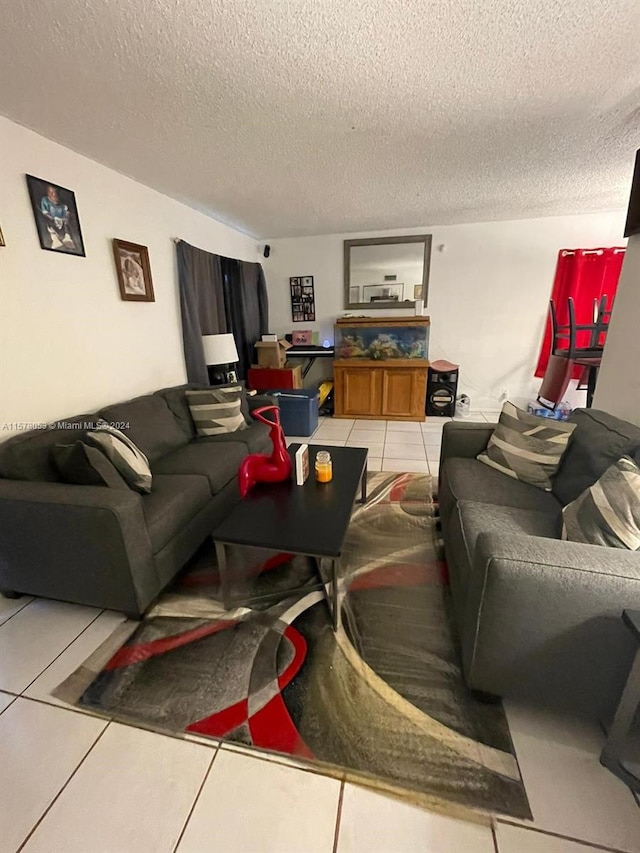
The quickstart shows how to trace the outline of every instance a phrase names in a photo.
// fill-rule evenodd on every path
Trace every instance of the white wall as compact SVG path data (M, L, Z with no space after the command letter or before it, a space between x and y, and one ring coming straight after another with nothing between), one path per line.
M602 365L600 369L594 399L594 407L602 409L640 426L640 246L640 234L629 239L606 341Z
M0 222L7 246L0 249L0 441L13 431L2 426L14 422L40 422L84 412L149 391L185 381L174 241L176 236L209 251L248 260L257 260L255 240L0 116ZM27 192L25 172L74 190L85 244L86 258L41 250ZM125 302L120 299L110 239L115 237L148 246L156 301L152 303Z
M427 314L431 317L430 359L445 358L461 365L460 390L470 394L473 409L499 410L501 390L505 389L512 400L522 405L536 394L541 382L533 377L546 316L559 248L603 247L626 244L622 238L625 211L608 213L389 231L269 240L272 255L263 263L269 290L271 331L283 334L295 328L311 328L332 341L334 320L343 313L343 239L425 233L434 235ZM289 276L314 275L317 323L292 325L289 292ZM319 361L307 378L309 385L329 369ZM584 393L572 395L576 405L584 405ZM412 312L398 308L384 314L405 315ZM361 311L355 313L383 316L382 312Z

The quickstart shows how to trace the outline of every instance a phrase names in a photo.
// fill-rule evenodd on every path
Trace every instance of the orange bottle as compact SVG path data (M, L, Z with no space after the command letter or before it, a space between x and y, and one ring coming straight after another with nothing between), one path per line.
M332 460L329 452L325 451L319 451L316 455L315 466L316 478L317 482L324 483L332 481Z

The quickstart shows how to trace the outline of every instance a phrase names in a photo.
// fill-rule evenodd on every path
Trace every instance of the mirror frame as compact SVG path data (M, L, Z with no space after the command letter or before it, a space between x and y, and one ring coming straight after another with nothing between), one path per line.
M407 308L415 305L415 299L403 300L403 302L390 301L364 302L353 303L349 301L350 284L350 264L351 248L361 246L424 242L425 248L423 263L422 294L425 307L428 301L428 288L430 272L430 264L432 240L432 235L427 234L413 235L373 238L364 238L344 241L344 310L358 309L375 310L385 310Z

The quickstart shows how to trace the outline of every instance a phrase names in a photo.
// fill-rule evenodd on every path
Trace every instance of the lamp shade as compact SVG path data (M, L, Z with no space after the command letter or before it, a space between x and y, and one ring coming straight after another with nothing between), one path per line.
M221 334L207 335L202 337L206 365L215 365L236 363L238 360L238 355L233 334Z

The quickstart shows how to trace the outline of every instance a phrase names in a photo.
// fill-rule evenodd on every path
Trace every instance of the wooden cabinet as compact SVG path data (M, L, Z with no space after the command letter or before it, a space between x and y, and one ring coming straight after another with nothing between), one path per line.
M360 360L340 360L334 362L334 381L335 417L410 420L424 421L427 373L428 364L421 360L417 365L415 360L396 360L391 364L378 361Z
M423 421L425 417L425 406L428 363L427 356L430 320L426 317L347 317L337 321L335 329L335 343L337 359L334 363L334 416L339 417Z

